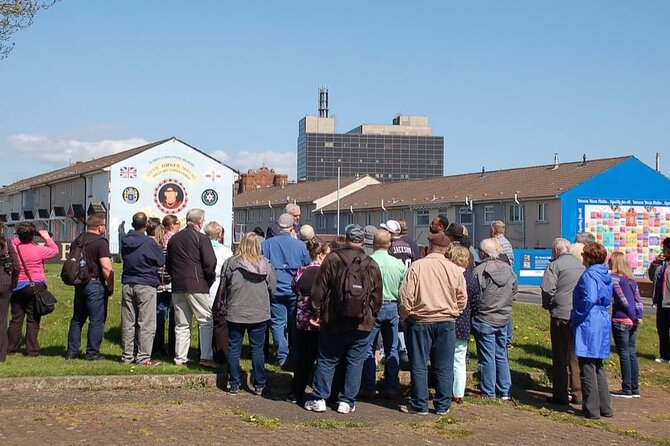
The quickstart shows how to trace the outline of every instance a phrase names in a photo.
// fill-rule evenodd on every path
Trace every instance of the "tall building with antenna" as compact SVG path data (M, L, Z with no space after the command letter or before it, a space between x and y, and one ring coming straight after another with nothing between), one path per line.
M363 124L345 133L336 133L335 118L330 116L328 104L329 94L327 87L319 87L318 116L306 116L299 121L299 132L297 144L297 177L299 181L314 181L335 178L339 166L342 176L356 176L369 175L381 181L397 181L421 179L442 176L444 165L444 137L432 135L427 116L405 115L397 115L390 124Z

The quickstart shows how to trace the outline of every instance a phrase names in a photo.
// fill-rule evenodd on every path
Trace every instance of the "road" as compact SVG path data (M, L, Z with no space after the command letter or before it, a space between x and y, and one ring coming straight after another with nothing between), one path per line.
M519 291L516 297L516 302L539 305L541 304L541 292L539 286L520 286ZM652 305L651 299L647 298L643 298L643 303L644 315L655 316L656 310Z

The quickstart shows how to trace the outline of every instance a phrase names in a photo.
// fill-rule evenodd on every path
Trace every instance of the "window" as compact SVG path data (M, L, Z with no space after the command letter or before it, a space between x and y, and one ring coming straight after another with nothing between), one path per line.
M372 217L372 216L371 212L366 212L365 217L365 225L371 225Z
M318 229L323 230L326 228L326 216L322 214L319 214L318 217Z
M416 226L428 226L430 221L429 216L429 211L427 210L417 210L416 213Z
M514 204L516 205L511 205L509 208L509 217L508 221L512 223L516 222L516 223L524 221L523 220L523 206L519 205Z
M488 205L484 206L484 223L487 224L491 224L494 220L494 206L492 205Z
M346 223L347 225L351 224L355 224L356 222L355 214L351 213L347 213Z
M463 206L459 208L459 222L464 225L468 225L472 224L472 212L469 207L465 206Z
M538 206L538 221L541 222L546 222L548 221L547 216L547 203L540 203Z

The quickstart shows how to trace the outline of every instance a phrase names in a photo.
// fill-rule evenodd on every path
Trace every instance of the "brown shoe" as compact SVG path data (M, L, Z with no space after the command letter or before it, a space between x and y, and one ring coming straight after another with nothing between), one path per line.
M219 366L219 364L212 359L202 359L198 362L201 367L212 368L218 368Z

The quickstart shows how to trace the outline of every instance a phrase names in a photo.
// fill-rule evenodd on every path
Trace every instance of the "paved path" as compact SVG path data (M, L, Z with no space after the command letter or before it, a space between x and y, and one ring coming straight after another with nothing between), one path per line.
M404 415L397 410L398 402L372 403L358 402L355 414L340 415L329 409L325 414L311 413L284 401L256 397L246 392L233 396L214 387L193 388L162 388L142 390L0 390L0 444L10 445L61 444L113 444L276 445L330 444L343 445L407 445L460 443L466 445L557 444L670 444L669 413L667 403L670 394L660 391L644 394L640 400L614 401L615 417L602 422L589 422L575 414L576 406L562 412L543 403L547 389L541 388L519 394L520 403L488 403L469 396L464 405L454 407L448 417Z

